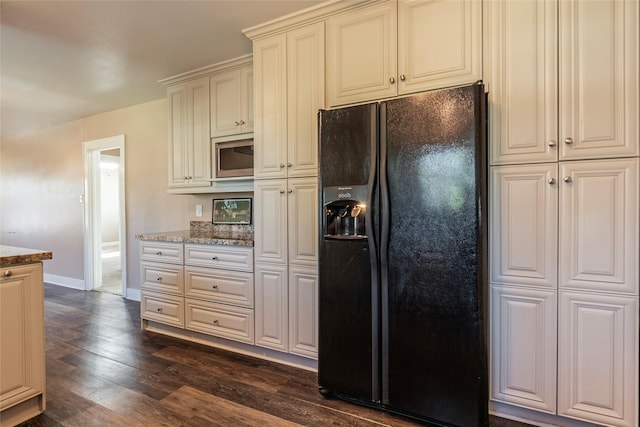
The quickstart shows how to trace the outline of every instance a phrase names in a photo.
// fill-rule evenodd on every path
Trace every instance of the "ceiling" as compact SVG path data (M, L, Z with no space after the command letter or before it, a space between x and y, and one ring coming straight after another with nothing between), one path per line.
M206 0L202 1L178 0L160 1L156 0L52 1L0 0L0 138L24 134L83 117L165 97L165 90L157 81L164 78L243 55L251 52L251 42L242 34L241 30L319 3L315 0Z

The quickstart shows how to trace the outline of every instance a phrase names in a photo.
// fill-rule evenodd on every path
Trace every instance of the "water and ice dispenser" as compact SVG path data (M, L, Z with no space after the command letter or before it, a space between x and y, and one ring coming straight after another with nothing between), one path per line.
M346 239L351 239L366 238L366 199L367 185L361 185L359 186L335 186L323 188L323 196L324 216L323 225L325 238Z

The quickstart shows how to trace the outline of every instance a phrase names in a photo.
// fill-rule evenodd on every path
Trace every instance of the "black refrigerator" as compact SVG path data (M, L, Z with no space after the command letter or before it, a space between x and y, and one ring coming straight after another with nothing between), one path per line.
M319 343L318 380L321 394L403 414L437 426L488 426L488 399L486 330L486 131L484 86L480 83L463 87L434 91L377 103L319 112L320 184Z

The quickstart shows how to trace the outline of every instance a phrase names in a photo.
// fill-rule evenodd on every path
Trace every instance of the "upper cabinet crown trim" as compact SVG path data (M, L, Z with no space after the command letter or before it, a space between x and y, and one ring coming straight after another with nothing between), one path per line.
M220 72L240 68L251 63L253 59L253 54L251 53L236 58L217 63L166 78L165 78L157 82L165 86L169 86L177 83L181 83L187 80L194 79Z

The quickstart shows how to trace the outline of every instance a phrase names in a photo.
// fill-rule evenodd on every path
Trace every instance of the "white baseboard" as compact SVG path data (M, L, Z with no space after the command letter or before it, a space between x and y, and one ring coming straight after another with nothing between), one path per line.
M76 279L68 277L55 275L46 273L44 273L43 278L45 282L61 286L75 289L80 290L85 290L85 281L80 279Z
M140 302L141 298L141 294L140 289L131 289L127 288L126 290L126 294L125 298L131 300L137 301Z

